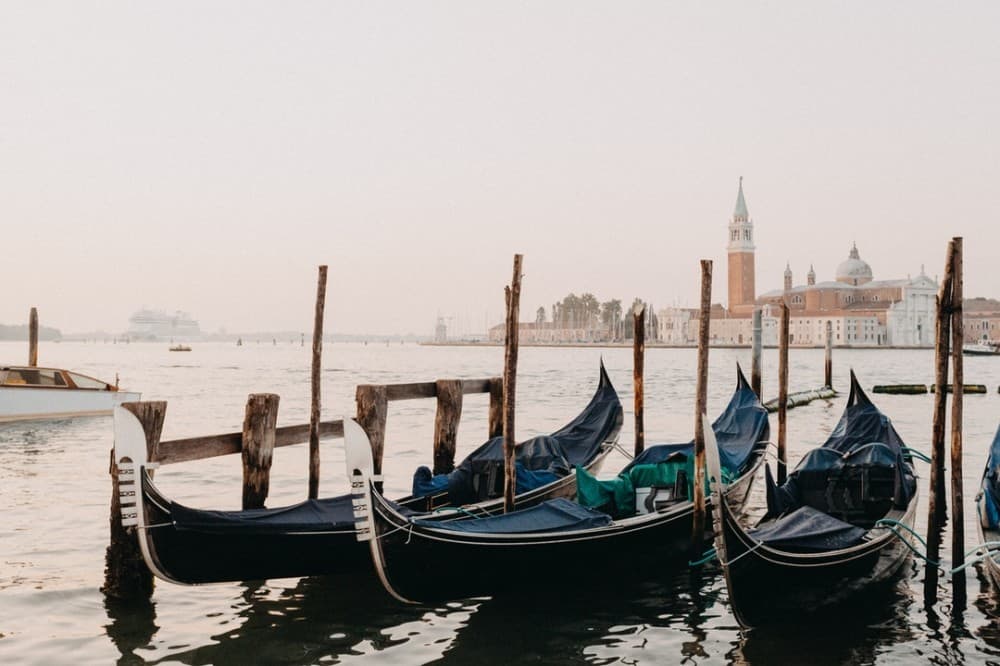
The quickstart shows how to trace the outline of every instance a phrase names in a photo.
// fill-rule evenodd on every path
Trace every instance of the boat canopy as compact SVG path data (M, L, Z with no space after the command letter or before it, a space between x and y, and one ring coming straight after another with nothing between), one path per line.
M600 367L599 385L592 399L580 414L561 429L551 434L535 437L518 444L515 457L518 492L525 492L567 475L576 465L587 466L622 423L623 412L620 400L602 363ZM426 467L418 470L414 478L413 495L421 495L447 488L450 503L454 505L473 503L502 495L504 457L502 437L493 437L469 454L450 474L431 477Z
M547 533L589 529L606 526L612 524L612 518L606 514L580 505L563 497L543 502L532 507L496 516L447 522L417 519L412 521L416 525L466 533L519 534L543 532Z
M823 445L807 453L781 486L776 485L769 466L765 469L767 513L760 527L747 533L764 543L781 544L782 549L792 551L830 550L859 542L867 529L892 509L906 508L916 491L916 480L905 445L888 418L875 407L861 388L852 372L852 389L845 411L831 435ZM821 546L829 538L832 545ZM816 513L825 514L826 518L817 517Z

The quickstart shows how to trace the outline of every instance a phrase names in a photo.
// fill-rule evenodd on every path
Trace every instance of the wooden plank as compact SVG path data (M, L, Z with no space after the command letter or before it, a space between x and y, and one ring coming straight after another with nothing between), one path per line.
M327 277L327 265L320 265L318 269L318 276L312 349L311 378L311 397L310 420L308 497L315 500L318 496L320 468L319 445L319 430L321 399L321 367L323 328Z
M453 471L455 454L457 442L457 432L461 416L463 397L460 380L437 380L437 409L435 419L435 425L433 449L433 474L446 474Z
M38 347L38 331L39 327L37 309L32 306L29 316L29 354L28 365L31 367L37 367Z
M645 305L635 307L633 313L633 329L634 333L633 340L633 358L634 370L633 374L634 386L634 437L634 455L638 457L644 450L644 388L643 384L644 372L645 330Z
M150 458L163 465L197 460L224 455L242 453L242 431L222 434L187 438L160 442L156 458ZM310 423L277 428L275 432L275 448L309 442ZM319 423L320 438L343 438L343 421L338 419Z
M516 474L515 465L515 399L519 328L519 306L521 287L522 255L514 254L512 284L505 288L506 316L505 359L503 379L503 426L504 476L504 512L513 512L515 505Z
M387 387L382 385L363 385L357 387L356 395L357 409L357 420L368 436L371 444L374 468L374 474L381 474L387 415Z
M701 300L699 328L696 385L694 448L693 515L690 553L692 560L700 559L705 533L707 507L705 493L706 472L705 467L705 434L704 427L707 398L708 366L711 307L712 260L701 260Z
M788 357L790 313L787 303L781 303L781 318L779 334L779 382L777 460L777 485L783 485L787 476L787 451L786 440L788 397Z
M963 240L960 236L952 239L953 246L952 263L951 328L951 343L953 390L950 421L951 427L951 512L952 562L960 562L965 557L963 467L963 393L964 371L963 350L964 336L963 313ZM966 602L966 580L964 568L957 568L952 575L952 587L955 610L963 608Z
M242 506L243 510L263 508L269 489L269 475L273 457L276 425L280 397L275 394L251 394L247 400L242 436L242 457L243 473Z
M762 400L762 309L758 307L754 309L752 317L752 352L751 375L751 388L757 394L758 398Z
M413 383L389 384L385 385L388 401L396 401L437 397L437 382L420 382ZM466 394L489 393L492 378L474 379L452 380L461 382L461 393ZM376 386L368 384L363 386Z
M927 557L929 561L925 567L924 590L925 606L930 607L937 601L938 567L930 562L939 562L941 534L941 528L947 517L945 474L944 432L947 407L947 394L943 389L947 382L949 365L951 325L952 263L953 243L949 243L946 258L944 274L937 297L935 343L935 392L932 428L927 530Z

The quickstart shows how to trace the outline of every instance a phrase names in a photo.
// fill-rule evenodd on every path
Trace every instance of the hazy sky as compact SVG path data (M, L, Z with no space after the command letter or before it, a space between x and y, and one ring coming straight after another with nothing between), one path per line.
M591 291L601 299L643 297L660 306L697 302L700 257L716 259L715 300L725 301L726 228L741 174L756 235L758 293L780 287L786 260L801 283L811 262L820 280L829 279L854 240L879 279L941 273L948 238L966 237L966 294L1000 297L1000 217L1000 3L994 2L493 2L53 2L1 0L0 5L0 323L24 323L30 306L39 306L43 324L71 331L126 328L129 313L141 306L188 310L209 330L311 329L317 264L330 264L326 330L431 333L437 314L454 317L453 327L479 330L500 320L514 251L525 254L522 318L572 292Z

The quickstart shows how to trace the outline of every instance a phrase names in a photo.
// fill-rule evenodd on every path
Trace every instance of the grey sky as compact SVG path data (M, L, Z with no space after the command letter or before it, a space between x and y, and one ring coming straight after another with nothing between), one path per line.
M523 318L572 291L593 291L599 298L644 296L658 306L697 301L698 258L716 259L715 300L725 301L725 231L741 174L756 232L758 293L778 286L787 259L800 283L812 262L820 280L829 279L854 240L879 279L940 272L948 237L966 237L966 294L1000 296L996 256L1000 241L995 204L1000 177L1000 2L687 3L497 2L28 2L0 3L0 226L3 251L0 323L23 323L32 304L40 308L43 323L66 330L125 329L128 315L142 305L191 311L206 329L310 329L317 263L330 264L326 330L430 333L438 312L470 329L500 320L513 252L524 252Z

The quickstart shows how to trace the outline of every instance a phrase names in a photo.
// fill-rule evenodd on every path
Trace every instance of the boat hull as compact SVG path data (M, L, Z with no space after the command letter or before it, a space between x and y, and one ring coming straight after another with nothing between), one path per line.
M351 494L319 500L328 515L334 516L323 530L245 534L238 530L228 531L179 527L176 517L177 507L158 491L148 476L143 475L143 494L144 528L141 533L149 555L147 564L158 577L180 584L197 584L305 576L369 573L371 568L369 550L357 542ZM548 499L574 496L576 492L575 475L571 474L545 486L517 496L516 505L523 508ZM503 512L503 498L463 507L463 515L487 516ZM400 499L399 505L419 512L427 510L428 501L426 497ZM612 446L606 444L588 467L594 474L600 469ZM447 505L445 493L436 505Z
M66 388L20 387L10 387L0 386L0 422L55 419L85 416L110 415L116 406L125 402L138 401L142 394L132 392Z
M524 533L509 535L453 532L412 525L372 492L371 509L377 535L375 563L390 594L407 601L429 602L489 595L521 593L557 582L590 580L601 567L614 566L616 581L631 576L647 578L670 560L686 562L690 555L694 504L685 502L661 511L616 521L611 526L571 532ZM728 497L733 506L741 507L745 504L763 460L763 452L757 452L757 458L748 471L730 486ZM711 543L711 532L706 532L703 541L706 547Z
M727 582L733 611L742 626L752 627L785 622L790 613L798 617L829 609L868 593L875 593L892 581L908 560L911 552L906 543L913 539L907 531L900 537L885 529L875 530L871 539L855 547L820 553L793 553L759 545L742 527L731 507L723 510L723 532L725 548ZM886 517L912 528L917 504L915 495L905 510L891 512Z

